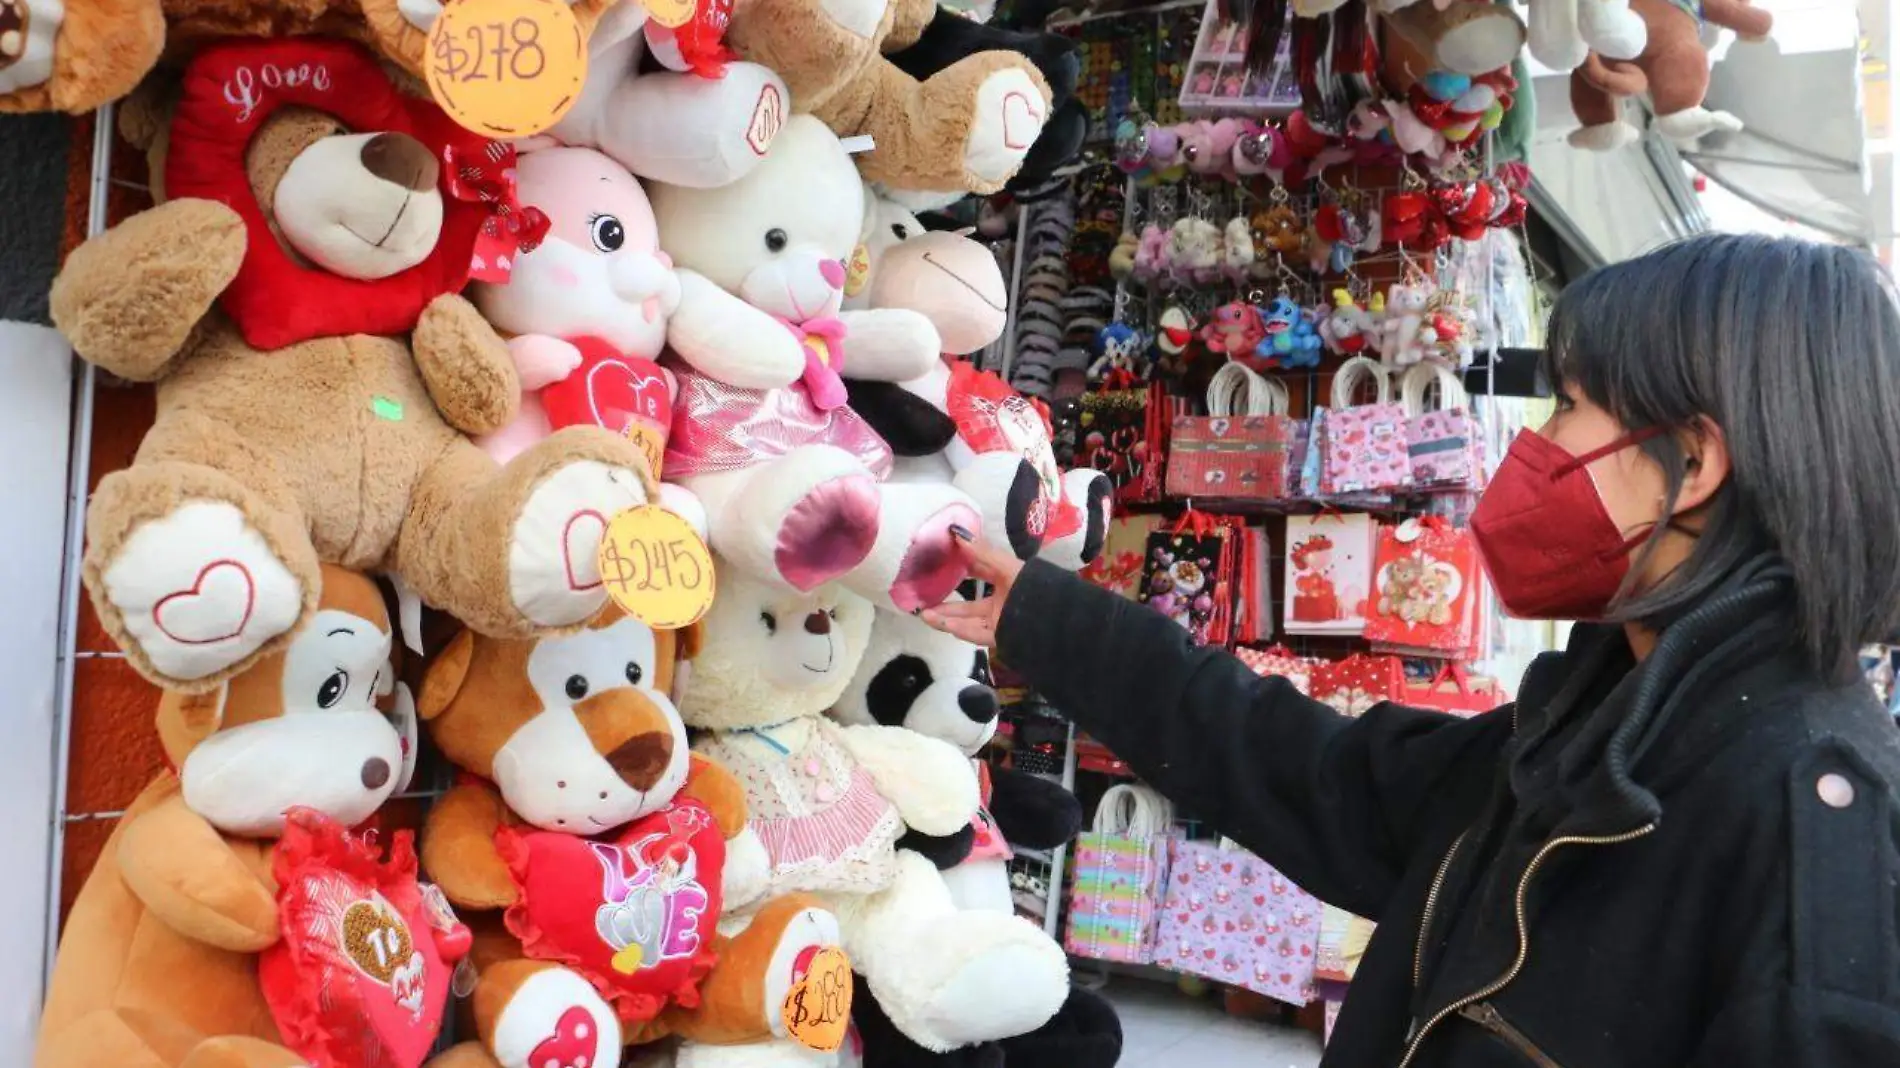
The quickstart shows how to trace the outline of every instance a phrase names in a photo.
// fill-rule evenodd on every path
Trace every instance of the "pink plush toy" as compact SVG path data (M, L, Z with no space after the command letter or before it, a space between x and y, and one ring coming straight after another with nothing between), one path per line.
M1239 124L1230 153L1230 166L1234 174L1241 176L1269 175L1276 183L1283 181L1286 169L1294 160L1294 155L1282 131L1275 127L1247 120L1237 120Z

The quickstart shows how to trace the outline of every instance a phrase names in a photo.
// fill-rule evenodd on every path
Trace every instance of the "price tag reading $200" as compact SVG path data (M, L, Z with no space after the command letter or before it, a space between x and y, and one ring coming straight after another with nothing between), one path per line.
M672 630L687 627L703 618L713 602L716 581L710 553L703 540L684 518L655 504L620 511L609 523L599 550L598 563L602 581L611 598L629 615L656 630Z
M564 0L449 0L431 28L425 76L433 97L454 120L467 129L498 139L522 138L541 132L558 123L578 100L587 71L587 47L579 21Z

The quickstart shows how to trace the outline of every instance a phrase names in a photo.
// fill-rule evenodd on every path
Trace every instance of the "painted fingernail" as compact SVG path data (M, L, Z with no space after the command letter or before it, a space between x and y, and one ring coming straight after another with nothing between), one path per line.
M974 536L970 531L960 525L952 524L948 528L951 535L965 542L973 542Z

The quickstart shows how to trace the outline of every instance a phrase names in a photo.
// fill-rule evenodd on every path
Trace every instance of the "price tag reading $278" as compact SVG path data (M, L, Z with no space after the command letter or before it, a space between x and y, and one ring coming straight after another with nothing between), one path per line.
M681 516L653 504L620 511L609 523L599 550L598 561L602 581L611 598L629 615L657 631L685 628L702 619L712 604L715 591L715 575L709 550L692 526Z
M433 97L454 120L467 129L498 139L522 138L541 132L558 123L578 99L587 71L587 46L577 17L563 0L449 0L431 28L425 76Z

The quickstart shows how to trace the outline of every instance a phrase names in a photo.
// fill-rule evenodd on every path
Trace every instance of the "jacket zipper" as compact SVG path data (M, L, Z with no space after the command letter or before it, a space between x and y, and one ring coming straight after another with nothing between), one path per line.
M1540 1068L1563 1068L1557 1062L1534 1043L1521 1031L1504 1018L1497 1008L1489 1002L1481 1002L1462 1009L1459 1014L1495 1035Z
M1563 847L1576 845L1609 846L1626 843L1653 833L1658 824L1651 823L1631 831L1611 836L1570 836L1553 839L1542 847L1527 866L1516 890L1515 913L1518 942L1518 952L1511 966L1495 981L1476 992L1452 1002L1415 1030L1405 1053L1397 1068L1409 1068L1423 1043L1438 1025L1451 1016L1500 992L1520 974L1527 961L1529 950L1529 934L1527 920L1527 894L1529 886L1537 871L1550 854Z
M1413 973L1415 989L1422 985L1422 965L1434 912L1450 867L1457 852L1469 833L1468 829L1456 839L1443 857L1430 886L1422 915L1417 941Z

